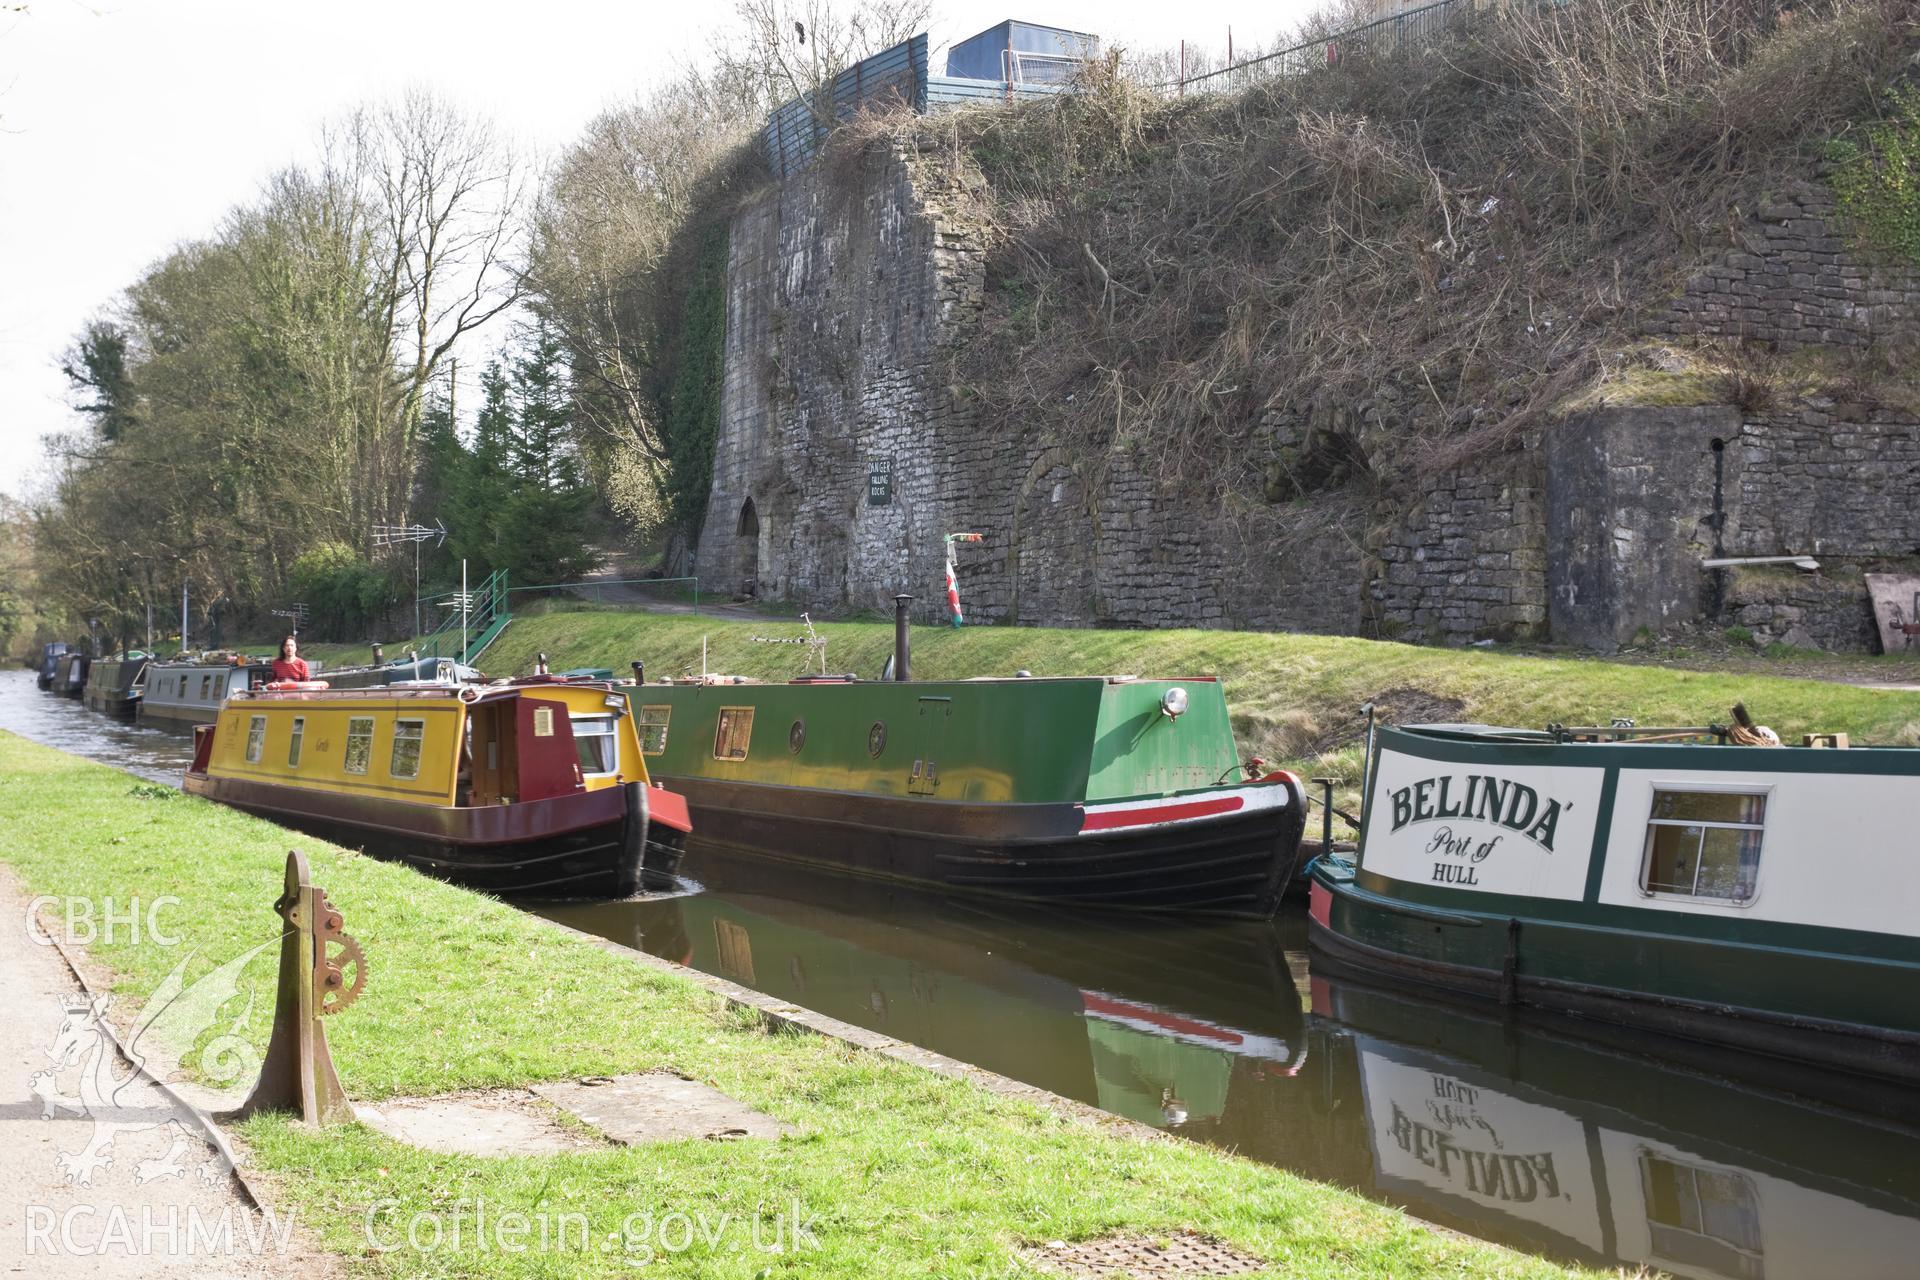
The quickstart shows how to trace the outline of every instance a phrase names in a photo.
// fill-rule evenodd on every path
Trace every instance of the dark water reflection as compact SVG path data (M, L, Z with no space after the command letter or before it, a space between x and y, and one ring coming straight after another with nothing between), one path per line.
M1672 1045L1617 1034L1600 1044L1591 1026L1503 1017L1497 1008L1381 989L1309 971L1299 917L1268 926L1157 924L972 903L695 848L687 864L705 892L662 901L540 907L552 918L1126 1116L1357 1190L1460 1230L1573 1262L1656 1267L1682 1276L1872 1278L1920 1274L1920 1100L1812 1074L1713 1059L1683 1064Z
M192 755L192 734L187 728L161 728L137 724L88 710L79 699L59 697L38 689L33 672L16 668L0 671L0 728L52 747L111 764L151 781L177 785Z
M1655 1042L1566 1020L1510 1019L1495 1008L1344 980L1311 968L1297 914L1270 926L1144 922L961 901L694 848L686 868L699 891L652 901L541 906L555 919L1114 1112L1365 1193L1463 1231L1573 1262L1654 1267L1691 1278L1862 1280L1920 1275L1920 1099L1907 1092ZM190 756L190 735L123 724L36 690L31 672L0 672L0 729L174 783Z

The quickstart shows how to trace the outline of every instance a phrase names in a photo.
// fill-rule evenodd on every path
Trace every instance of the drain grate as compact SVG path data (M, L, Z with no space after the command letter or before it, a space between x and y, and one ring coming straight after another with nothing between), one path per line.
M1111 1280L1126 1277L1136 1280L1183 1280L1202 1277L1230 1277L1254 1274L1268 1267L1268 1263L1201 1234L1184 1233L1170 1237L1115 1236L1069 1244L1060 1242L1031 1246L1023 1251L1025 1258L1043 1269L1071 1276Z

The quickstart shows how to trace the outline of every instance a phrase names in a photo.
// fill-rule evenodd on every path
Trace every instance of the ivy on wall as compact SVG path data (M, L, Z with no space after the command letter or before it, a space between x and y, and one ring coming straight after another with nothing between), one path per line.
M704 230L691 276L682 302L678 352L669 397L666 445L669 456L668 497L670 520L683 528L696 533L701 527L712 482L716 437L721 412L726 326L726 284L730 227L724 219L717 219Z
M1899 87L1889 92L1887 115L1865 128L1864 143L1842 138L1830 144L1829 157L1835 164L1830 181L1842 208L1852 219L1858 238L1867 245L1920 263L1920 88Z

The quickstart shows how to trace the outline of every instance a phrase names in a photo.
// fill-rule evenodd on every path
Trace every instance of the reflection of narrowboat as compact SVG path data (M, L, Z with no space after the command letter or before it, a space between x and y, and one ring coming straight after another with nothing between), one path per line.
M1311 887L1312 939L1334 960L1478 994L1868 1074L1920 1082L1920 922L1913 911L1920 880L1920 750L1572 740L1574 731L1545 733L1466 726L1432 726L1383 732L1370 767L1364 830L1356 865L1319 859Z
M232 654L203 658L199 660L155 661L147 670L139 714L142 721L168 721L178 723L210 723L216 719L229 692L262 685L271 680L271 665L267 660Z
M1657 1042L1608 1050L1556 1032L1553 1018L1476 1016L1468 1006L1315 975L1313 1064L1338 1076L1327 1092L1359 1104L1329 1108L1320 1124L1338 1130L1337 1145L1360 1151L1358 1186L1430 1220L1560 1258L1603 1267L1642 1267L1701 1280L1804 1276L1856 1280L1907 1274L1920 1247L1920 1166L1915 1166L1911 1097L1900 1119L1832 1105L1848 1087L1809 1067L1782 1067L1789 1093L1751 1085L1736 1075L1743 1060L1720 1050L1709 1070L1694 1071L1646 1054ZM1285 1136L1296 1139L1313 1122L1294 1116Z
M650 782L626 705L610 685L539 679L486 686L424 685L379 690L263 689L235 691L213 726L199 726L184 790L411 863L432 874L496 891L566 895L631 894L643 885L670 884L689 829L684 800Z
M63 642L50 642L44 645L37 669L36 682L39 689L46 692L52 688L63 659L69 651L69 647Z
M49 690L58 696L80 698L84 691L93 660L90 654L79 650L70 650L59 658Z
M963 891L1097 906L1269 917L1295 867L1306 802L1298 778L1239 762L1220 685L1212 678L1153 680L1119 677L906 682L815 679L770 685L727 678L627 687L650 761L663 780L685 794L701 824L701 838L773 857Z
M83 693L83 700L89 709L106 714L131 718L138 708L144 688L144 679L151 656L136 650L96 661L90 667Z
M831 1015L1159 1127L1199 1125L1220 1114L1237 1063L1283 1074L1299 1070L1305 1017L1267 926L1127 918L973 899L703 850L692 872L708 892L653 902L579 905L552 909L554 917Z

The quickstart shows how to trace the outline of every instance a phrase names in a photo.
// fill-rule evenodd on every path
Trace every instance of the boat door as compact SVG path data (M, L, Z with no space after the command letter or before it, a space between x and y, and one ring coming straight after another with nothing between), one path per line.
M516 750L519 778L519 798L522 802L569 794L582 789L584 785L566 702L522 696L514 699Z
M470 708L471 794L473 805L524 802L575 793L584 786L566 704L557 700L517 696L483 701Z
M907 788L910 795L935 796L938 792L940 781L940 760L945 754L945 745L953 708L952 698L944 696L919 697L914 730L915 757L912 764Z

